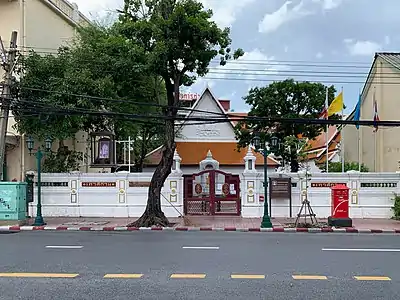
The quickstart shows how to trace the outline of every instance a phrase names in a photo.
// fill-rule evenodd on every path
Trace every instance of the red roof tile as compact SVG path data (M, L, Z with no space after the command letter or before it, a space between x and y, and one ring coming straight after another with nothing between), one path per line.
M226 142L177 142L177 151L180 157L182 158L181 165L198 165L201 161L205 159L208 152L210 150L214 159L218 161L222 165L244 165L244 156L246 155L247 149L241 149L240 153L237 150L237 144L233 142L232 143ZM157 165L162 157L162 149L160 149L150 154L146 159L146 165ZM263 156L260 154L253 151L253 153L256 157L256 165L263 165ZM268 165L273 166L278 166L279 164L271 158L268 158Z

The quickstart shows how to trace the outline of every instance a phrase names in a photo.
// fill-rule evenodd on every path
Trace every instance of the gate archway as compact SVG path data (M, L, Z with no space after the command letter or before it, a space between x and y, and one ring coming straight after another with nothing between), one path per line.
M240 185L240 180L239 175L235 175L218 170L206 170L204 171L190 175L184 175L184 211L185 215L232 215L239 216L241 212Z

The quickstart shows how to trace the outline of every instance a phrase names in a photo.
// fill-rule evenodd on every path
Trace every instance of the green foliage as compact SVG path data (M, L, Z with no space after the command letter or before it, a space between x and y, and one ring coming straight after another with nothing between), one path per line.
M309 146L307 139L305 138L301 138L291 135L292 136L288 136L284 137L283 144L286 148L287 147L288 151L292 150L296 151L296 155L299 162L307 162L308 155L307 151L309 151L311 146L310 144Z
M340 162L329 162L328 164L328 168L329 172L342 172L342 163ZM344 167L344 171L346 172L352 170L358 171L359 169L359 163L355 162L345 162ZM369 171L368 167L363 164L361 164L361 172L369 172ZM322 165L320 167L321 170L326 171L326 164Z
M232 51L230 47L231 41L229 36L230 32L229 28L221 29L211 20L212 10L205 10L202 4L194 0L146 0L144 6L142 0L126 0L120 18L120 31L127 38L138 43L146 54L148 72L161 76L166 84L169 105L176 106L179 99L179 94L172 98L174 91L178 91L177 87L183 85L190 86L198 76L203 76L207 74L209 65L212 59L219 55L221 65L225 65L228 60L232 58L236 59L244 54L242 49Z
M151 105L166 104L165 86L161 77L152 74L148 75L144 73L145 59L143 51L131 41L128 40L119 33L119 27L118 23L110 27L104 28L95 26L79 29L79 37L67 48L61 48L56 55L50 55L42 56L33 52L22 59L20 90L19 100L13 107L13 111L16 118L16 130L43 139L49 136L60 141L74 137L77 132L115 129L116 139L125 139L131 135L134 146L133 158L139 165L138 170L141 171L144 155L154 147L153 139L160 142L159 133L162 127L154 123L161 111L159 107ZM102 111L140 115L155 115L154 119L129 119L115 116L111 117L98 114ZM63 171L65 164L74 170L75 165L66 161L62 163L52 162L53 158L57 161L57 156L47 157L47 165L49 169ZM79 155L72 153L66 157L73 158L79 163ZM111 98L115 100L105 100L100 98ZM67 150L59 149L62 153ZM78 97L74 95L83 95Z
M84 153L68 149L68 147L64 146L60 146L56 152L51 152L46 154L46 157L43 166L43 171L49 173L65 173L73 171L78 171L83 158L83 154Z
M394 202L394 206L392 207L393 215L393 219L400 220L400 195L399 195L395 193L393 198L392 199Z
M288 79L280 82L275 82L265 87L258 87L252 88L244 99L251 108L248 116L279 118L290 118L313 119L318 118L325 104L326 92L326 86L320 83L304 82L296 82L292 79ZM235 129L240 149L251 143L255 132L259 133L264 140L269 140L272 134L276 135L284 144L276 154L282 156L283 160L290 163L292 172L297 172L299 167L298 147L292 143L285 142L285 136L297 137L300 135L304 138L312 139L318 136L324 129L324 125L316 125L281 123L274 123L267 121L250 120L245 123L239 122ZM332 86L328 88L328 102L332 103L336 89ZM330 118L337 118L337 116L333 116Z

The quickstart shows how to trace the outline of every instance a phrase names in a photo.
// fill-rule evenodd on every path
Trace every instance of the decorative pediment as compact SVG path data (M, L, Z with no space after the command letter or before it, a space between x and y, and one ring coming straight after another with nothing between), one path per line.
M208 169L212 169L216 170L219 169L219 162L214 159L210 150L208 150L206 158L200 162L200 171L202 171Z

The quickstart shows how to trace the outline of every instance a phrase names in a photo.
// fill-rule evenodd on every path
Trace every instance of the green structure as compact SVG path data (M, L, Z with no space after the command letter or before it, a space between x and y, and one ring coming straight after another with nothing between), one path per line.
M279 141L278 137L272 136L269 143L265 140L262 144L260 136L257 133L253 139L254 146L256 151L262 154L264 158L264 184L263 182L264 188L264 212L261 224L261 228L273 228L273 227L269 213L268 204L268 167L267 163L268 157L273 151L277 149Z
M43 151L39 146L36 150L36 152L33 152L34 148L34 141L32 137L28 137L26 141L27 147L29 151L29 154L32 155L32 154L36 157L37 167L37 210L35 220L33 226L41 226L46 225L43 218L42 214L41 193L41 169L42 159L44 158L45 154L46 153L51 151L52 141L49 137L45 141L45 151Z
M27 183L23 182L0 182L0 220L7 220L20 221L26 219L26 203L27 199L26 197L27 187Z

